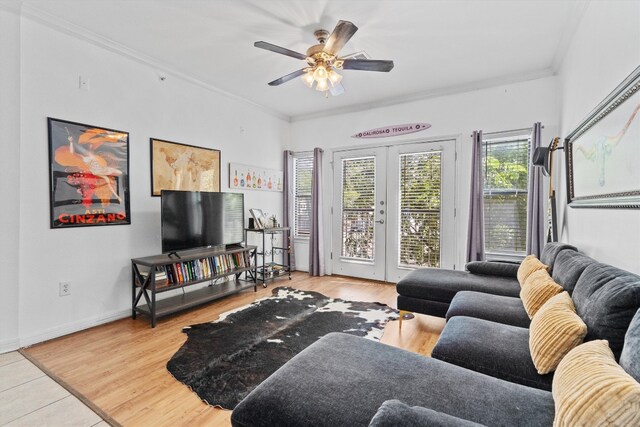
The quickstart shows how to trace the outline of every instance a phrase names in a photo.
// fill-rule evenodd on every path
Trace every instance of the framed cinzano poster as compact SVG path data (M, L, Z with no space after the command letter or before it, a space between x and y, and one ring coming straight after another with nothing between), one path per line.
M221 154L220 150L200 147L151 138L150 142L151 160L151 172L152 196L160 196L163 190L220 192L220 166Z
M128 132L52 118L48 118L49 157L50 173L50 228L85 227L89 226L130 224L129 179L129 136Z

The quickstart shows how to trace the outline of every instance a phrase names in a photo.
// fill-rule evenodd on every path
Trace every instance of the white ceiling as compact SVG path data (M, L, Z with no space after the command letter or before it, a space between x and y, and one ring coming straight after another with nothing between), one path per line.
M549 75L555 71L579 21L585 2L581 0L451 0L444 1L389 0L23 0L23 14L57 26L61 26L103 45L110 45L157 67L159 74L166 74L170 78L186 77L208 88L230 94L248 101L276 114L294 120L306 117L379 105ZM344 70L345 95L325 99L323 94L307 88L298 78L277 87L268 87L267 82L304 67L303 61L252 47L254 42L262 40L303 53L316 42L312 32L320 27L331 31L339 19L353 21L360 29L341 51L343 55L364 50L373 59L393 59L396 67L389 73Z

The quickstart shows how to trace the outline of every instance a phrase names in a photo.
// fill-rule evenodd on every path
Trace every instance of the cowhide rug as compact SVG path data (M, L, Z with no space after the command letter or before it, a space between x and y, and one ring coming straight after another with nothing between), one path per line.
M304 291L286 287L278 287L273 290L273 296L258 300L251 304L222 314L217 321L189 326L182 330L189 336L186 342L167 364L168 369L174 377L188 386L203 400L211 405L232 409L252 390L291 358L324 335L330 332L343 332L379 341L387 321L399 319L397 311L383 304L333 299L316 292Z

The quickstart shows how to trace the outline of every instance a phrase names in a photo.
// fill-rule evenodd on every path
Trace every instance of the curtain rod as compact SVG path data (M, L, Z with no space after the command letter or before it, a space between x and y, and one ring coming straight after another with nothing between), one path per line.
M528 131L531 132L533 128L534 127L529 127L531 128L525 128L502 131L488 132L483 132L483 136L488 135L502 134L506 134L516 132ZM541 126L541 130L542 129L546 128L543 126ZM469 135L472 136L473 134Z

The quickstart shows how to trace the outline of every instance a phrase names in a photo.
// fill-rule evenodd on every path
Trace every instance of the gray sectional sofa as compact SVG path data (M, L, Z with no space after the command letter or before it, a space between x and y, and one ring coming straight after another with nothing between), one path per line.
M430 358L346 334L328 334L296 356L249 394L232 412L233 426L362 426L421 425L454 426L482 425L495 426L551 426L554 418L554 403L550 388L552 375L538 375L530 358L528 343L528 318L514 289L506 293L497 284L513 285L513 267L498 265L499 275L486 274L497 271L491 264L480 263L482 273L454 272L446 279L446 270L417 271L408 276L414 288L410 298L417 301L421 291L428 301L423 307L436 308L448 321ZM640 277L589 258L568 245L549 244L540 260L553 266L552 275L572 296L578 314L588 326L587 340L607 339L621 366L640 382Z

